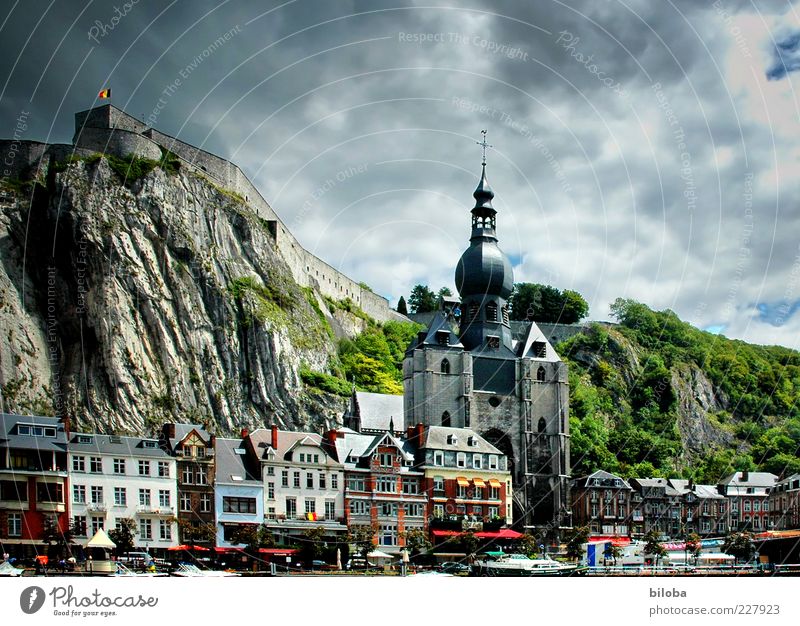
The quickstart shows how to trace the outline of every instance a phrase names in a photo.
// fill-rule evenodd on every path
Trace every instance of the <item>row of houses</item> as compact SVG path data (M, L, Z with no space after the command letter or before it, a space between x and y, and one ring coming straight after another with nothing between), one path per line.
M391 423L338 428L323 434L283 430L276 427L245 431L237 438L218 438L199 425L166 423L156 437L146 438L71 432L67 423L56 418L3 414L0 435L0 539L4 552L20 557L43 551L48 534L70 532L78 544L101 528L110 531L133 519L136 547L157 554L184 543L223 551L241 549L242 528L265 525L279 545L289 546L303 541L308 529L322 529L322 541L344 541L350 531L364 530L383 551L397 553L406 545L409 532L440 533L469 528L488 538L510 536L512 489L507 457L471 429L419 425L399 433Z
M605 471L598 471L575 480L572 489L574 524L589 528L592 537L635 537L654 531L664 537L678 539L695 532L702 537L719 537L735 531L749 531L755 533L800 528L800 473L782 479L768 472L734 472L713 485L697 484L690 480L666 478L635 478L627 480Z

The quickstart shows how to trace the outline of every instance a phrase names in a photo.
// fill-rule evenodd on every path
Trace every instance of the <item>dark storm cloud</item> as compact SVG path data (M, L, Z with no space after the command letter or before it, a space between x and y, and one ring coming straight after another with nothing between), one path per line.
M797 206L795 130L787 81L752 84L753 66L762 77L768 61L757 56L770 42L769 30L759 31L761 20L785 33L787 4L742 2L466 2L457 7L422 7L420 3L302 1L265 3L223 2L136 3L112 25L115 3L53 3L34 2L13 11L1 33L7 53L0 57L0 79L8 84L0 99L0 122L10 136L20 110L31 110L25 138L70 141L73 112L91 107L100 88L112 86L115 104L166 132L239 162L307 248L394 300L417 282L452 286L453 267L469 236L468 218L480 157L475 141L481 128L489 128L489 175L496 193L502 247L518 260L517 277L577 289L589 297L594 318L606 318L608 303L618 296L638 298L656 307L669 307L698 324L719 324L733 334L794 345L794 325L783 323L779 336L758 309L773 310L800 297L787 278L795 270L797 217L785 207ZM213 46L220 36L235 29L228 43ZM792 322L796 308L783 306Z
M772 80L777 80L783 78L792 72L800 70L800 31L795 31L778 39L775 44L772 50L773 55L772 62L766 72L768 78Z

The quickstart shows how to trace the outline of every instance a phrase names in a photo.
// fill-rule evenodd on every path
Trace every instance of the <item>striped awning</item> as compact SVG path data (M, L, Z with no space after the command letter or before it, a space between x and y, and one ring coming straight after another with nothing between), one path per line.
M458 486L467 487L469 486L469 482L467 478L463 477L458 477L456 478Z
M484 481L480 478L474 478L473 481L474 486L479 488L483 488L486 486L485 485Z
M490 479L488 482L491 487L500 489L499 488L501 487L501 483L498 480L494 479Z

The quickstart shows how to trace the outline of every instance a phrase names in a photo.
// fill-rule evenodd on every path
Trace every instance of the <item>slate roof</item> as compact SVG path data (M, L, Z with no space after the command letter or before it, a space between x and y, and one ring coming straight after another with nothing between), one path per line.
M625 480L618 476L603 470L599 470L589 475L574 479L574 484L579 487L603 486L614 487L613 482L609 485L594 485L592 481L595 479L599 479L602 481L613 481L618 480L622 483L616 488L625 489L632 489L629 483Z
M699 498L708 499L724 499L724 496L719 493L715 485L710 485L694 484L693 489L689 490L689 481L685 479L669 479L669 481L675 489L683 495L692 490Z
M170 449L174 451L178 443L179 443L195 429L204 442L208 443L211 439L211 435L202 425L194 424L189 424L175 423L175 437L167 439Z
M322 438L319 434L306 432L278 430L278 446L275 452L277 459L284 459L291 450L305 441L310 445L317 446L325 456L325 465L337 465L336 460L331 457L326 449L322 444ZM261 460L267 460L272 449L272 433L270 428L259 428L248 435L257 457Z
M0 413L0 447L61 452L66 451L67 437L63 422L59 418L40 416L28 416L4 413ZM55 438L29 435L17 435L17 424L29 424L56 428L56 434Z
M350 406L346 415L360 418L360 427L362 432L367 431L377 432L381 431L388 432L391 420L395 432L403 432L405 428L404 405L403 395L392 395L359 391L355 391L351 399Z
M250 484L254 483L261 484L261 480L250 471L248 467L244 444L241 439L229 439L217 438L215 446L216 450L215 479L216 483ZM236 453L238 449L242 453Z
M665 478L635 478L630 481L637 484L643 488L665 488L665 497L672 497L679 496L682 494L671 485L669 480Z
M744 472L736 472L721 480L719 484L724 485L742 487L773 487L778 478L776 475L766 472L747 472L747 480L744 479Z
M69 451L73 453L100 454L149 457L167 460L172 457L158 445L158 440L136 437L104 435L89 433L75 433L70 436ZM155 442L155 447L145 447L144 441ZM80 439L86 437L91 438L91 443L81 443Z
M338 429L335 444L335 452L337 460L347 467L353 468L364 465L364 460L371 455L384 439L398 447L407 461L413 461L415 457L415 447L412 442L397 437L388 433L376 434L367 434L357 433L349 429ZM351 462L351 457L355 459Z
M503 455L501 451L471 429L463 428L435 426L429 426L425 428L423 436L423 442L420 446L421 449L452 450L457 451L494 454ZM456 436L456 443L447 443L448 436ZM476 445L472 446L468 445L469 437L473 437Z

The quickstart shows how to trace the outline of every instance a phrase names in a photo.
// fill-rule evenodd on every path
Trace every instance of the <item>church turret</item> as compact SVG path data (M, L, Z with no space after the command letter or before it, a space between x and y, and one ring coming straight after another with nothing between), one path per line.
M507 301L513 288L513 271L510 261L497 245L496 228L496 211L492 205L494 193L486 177L485 149L488 145L483 137L481 144L484 148L481 178L473 194L475 205L472 209L472 231L469 248L463 253L456 267L455 283L462 299L460 333L461 342L467 350L483 349L504 351L513 349Z

